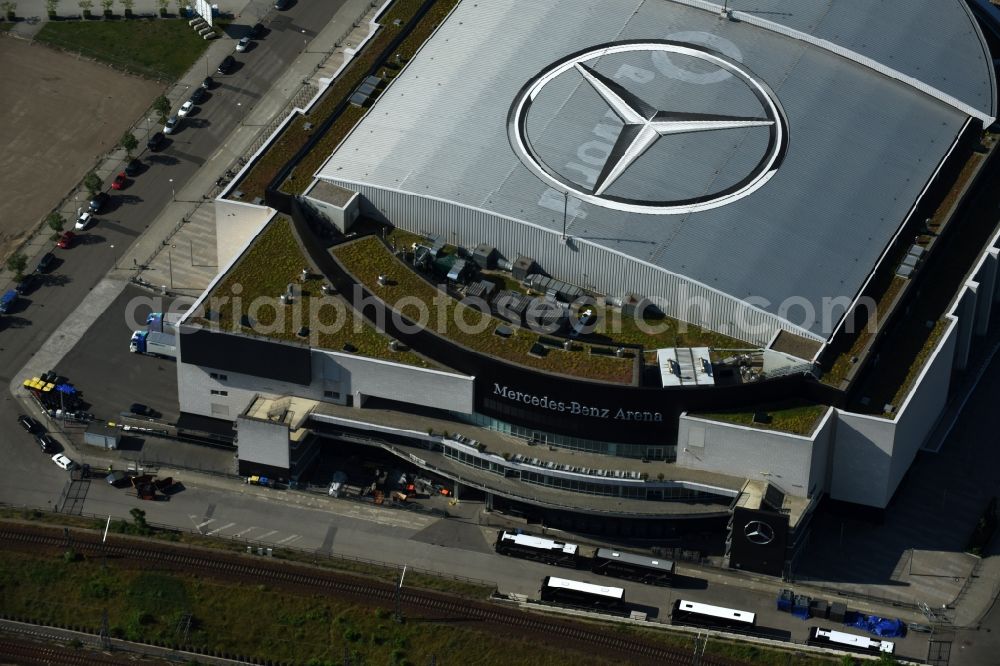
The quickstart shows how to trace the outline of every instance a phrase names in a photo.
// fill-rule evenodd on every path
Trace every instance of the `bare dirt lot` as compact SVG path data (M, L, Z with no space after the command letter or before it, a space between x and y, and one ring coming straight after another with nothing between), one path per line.
M94 165L98 157L112 149L122 135L163 89L161 84L124 74L105 66L14 38L0 36L0 86L4 101L0 106L0 195L0 261L4 260Z

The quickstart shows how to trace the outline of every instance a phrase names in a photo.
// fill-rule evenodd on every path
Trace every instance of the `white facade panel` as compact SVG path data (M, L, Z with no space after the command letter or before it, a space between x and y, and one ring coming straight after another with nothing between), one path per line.
M237 422L237 441L239 449L239 456L241 460L288 469L290 464L289 445L289 433L287 425L281 422L275 423L242 417L238 417Z
M219 198L214 201L215 207L217 266L223 267L227 265L244 251L251 240L255 237L277 211L265 206L260 206Z
M873 416L856 414L838 410L838 421L832 469L830 495L833 499L876 507L884 507L888 501L887 486L890 471L895 425L887 419Z
M405 403L472 414L473 408L473 378L457 374L402 365L342 353L314 350L314 368L321 367L320 378L333 376L342 388L341 394L354 394L391 399ZM314 385L318 383L314 371Z
M922 375L918 379L912 392L904 402L896 418L896 427L890 475L888 480L887 501L892 495L915 457L917 452L931 432L947 403L956 347L958 329L954 322L949 322L948 327L942 336L937 348L928 360Z
M414 367L348 354L312 349L312 383L307 386L213 368L178 362L178 386L180 410L184 412L231 420L241 413L257 394L271 397L294 396L312 400L346 404L348 396L357 395L391 399L411 404L472 414L474 378L458 374Z
M829 413L823 424L811 437L806 437L699 418L685 414L679 420L677 460L678 466L775 483L786 492L795 496L806 497L815 484L810 480L825 473L824 466L814 465L814 454L825 459L829 430ZM819 435L824 439L818 447L816 439Z

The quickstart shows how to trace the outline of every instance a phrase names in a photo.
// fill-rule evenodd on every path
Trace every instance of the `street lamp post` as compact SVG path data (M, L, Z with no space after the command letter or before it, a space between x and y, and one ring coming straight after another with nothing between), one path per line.
M175 189L173 184L174 180L170 177L169 182L171 186L172 194L172 199L173 201L176 197Z
M113 266L116 271L117 269L117 255L115 252L115 245L111 243L110 248L113 254Z

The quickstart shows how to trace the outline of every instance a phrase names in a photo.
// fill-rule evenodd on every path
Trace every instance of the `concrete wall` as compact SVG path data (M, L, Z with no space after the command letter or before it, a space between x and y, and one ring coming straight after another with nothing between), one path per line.
M905 400L897 415L892 461L889 474L886 502L891 498L920 448L931 432L947 403L956 347L957 326L952 319L948 324L936 349L929 358L921 375L915 383L916 387Z
M852 413L839 409L830 495L834 499L883 508L887 505L923 443L929 435L946 405L960 327L953 316L942 337L894 419Z
M680 417L677 450L677 466L773 482L790 494L806 498L815 485L822 491L822 480L826 474L825 462L831 431L831 415L829 411L814 433L807 437L699 418L685 414Z
M239 457L241 461L249 461L286 469L289 467L289 433L287 425L281 422L275 423L242 417L237 417L237 438Z
M356 405L367 397L388 398L411 404L472 414L473 409L474 379L458 374L409 366L337 352L313 350L311 355L313 383L307 386L181 362L177 364L180 411L230 420L235 420L256 394L274 397L289 395L315 400L345 404L352 395Z
M850 413L839 410L832 466L830 496L835 499L877 507L884 507L887 501L886 492L889 474L895 428L892 421L880 417Z
M273 208L223 199L215 199L217 265L221 267L226 266L243 251L251 239L255 237L276 212Z
M306 195L300 199L318 216L334 226L342 233L348 233L360 215L360 195L355 193L343 207Z
M313 351L314 382L322 382L324 389L337 391L343 395L390 398L401 402L471 414L473 410L474 390L474 378L458 374L409 366L337 352Z

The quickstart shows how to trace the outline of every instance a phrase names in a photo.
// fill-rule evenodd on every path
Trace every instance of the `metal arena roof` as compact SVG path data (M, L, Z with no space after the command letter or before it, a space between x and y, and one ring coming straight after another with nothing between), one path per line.
M567 234L577 242L604 247L677 276L784 316L789 299L810 303L821 313L824 299L855 296L971 115L990 123L997 103L991 61L979 31L961 0L800 0L793 5L775 0L729 3L736 20L726 20L697 0L463 0L316 175L376 198L379 192L414 195L504 217L560 234L568 210ZM585 55L530 93L522 127L536 157L560 179L584 193L606 179L607 164L626 154L625 167L605 192L619 204L599 205L554 190L515 152L516 136L508 127L513 103L528 84L574 54L631 40L691 45L708 55L669 45ZM615 99L696 120L770 118L766 100L774 99L775 122L722 130L672 133L670 115L644 147L612 148L625 134ZM722 190L738 193L721 205L671 214L643 214L620 202L700 201ZM744 179L775 149L781 153L759 183L740 191ZM838 322L818 318L801 323L815 337L828 337ZM446 219L458 241L473 246L486 239L465 236L461 214ZM727 70L709 60L714 52L725 56ZM560 273L559 278L579 282L580 276ZM531 253L531 246L504 250Z

